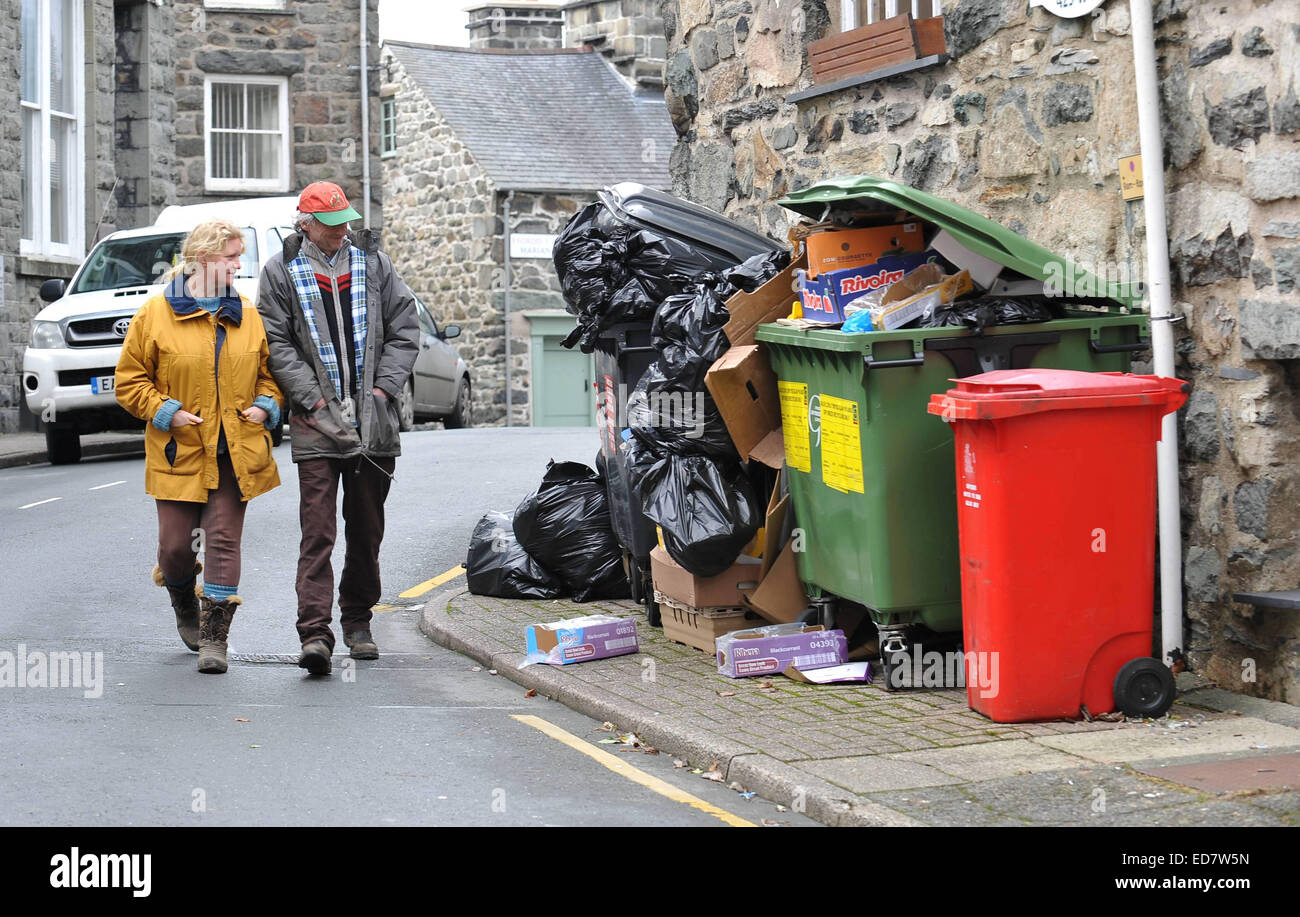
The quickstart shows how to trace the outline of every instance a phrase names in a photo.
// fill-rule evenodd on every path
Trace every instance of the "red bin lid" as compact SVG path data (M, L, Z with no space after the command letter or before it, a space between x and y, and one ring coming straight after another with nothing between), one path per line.
M1067 410L1083 408L1149 406L1161 408L1161 415L1182 407L1191 384L1176 379L1158 376L1121 373L1096 373L1071 370L1029 368L1016 370L1000 370L954 380L956 388L932 396L927 412L951 419L989 419L1053 410Z

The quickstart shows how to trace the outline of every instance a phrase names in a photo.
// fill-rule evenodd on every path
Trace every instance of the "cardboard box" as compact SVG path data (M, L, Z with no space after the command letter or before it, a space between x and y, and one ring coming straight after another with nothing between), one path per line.
M660 605L662 627L666 637L711 654L715 652L715 641L717 637L754 626L756 616L743 610L723 615L712 615L670 605Z
M638 652L636 621L605 615L593 615L544 624L529 625L526 629L526 665L537 663L564 665Z
M887 257L865 266L826 273L815 279L805 272L795 272L804 318L817 321L841 322L845 319L844 306L866 293L896 283L912 271L939 257L936 253L923 252L895 257Z
M885 310L872 316L871 327L864 330L881 331L895 330L921 318L927 312L952 302L957 297L972 290L973 286L969 272L965 270L944 278L941 268L934 264L926 264L890 287L885 293L881 303Z
M808 599L798 575L795 553L792 544L787 544L775 559L771 567L760 581L759 587L746 597L746 604L768 621L779 624L793 622L808 608Z
M764 351L758 344L732 346L706 373L705 382L741 458L751 458L773 468L780 469L784 461L784 445L777 381Z
M719 673L732 678L783 673L790 666L805 671L816 668L844 664L847 660L847 639L842 631L797 624L781 624L738 631L716 638L716 655Z
M663 547L654 547L650 555L652 579L656 590L683 604L694 608L743 607L742 590L752 590L758 586L762 563L758 559L742 555L731 567L714 577L697 577L675 562Z
M819 232L808 236L805 241L808 258L807 275L812 279L829 272L873 264L886 257L924 251L926 247L922 223L918 220L904 223L886 226Z
M807 268L806 254L801 252L788 267L750 294L740 290L725 303L730 317L723 329L731 345L751 345L755 343L754 333L758 325L775 321L790 314L793 303L797 297L795 282L795 272Z

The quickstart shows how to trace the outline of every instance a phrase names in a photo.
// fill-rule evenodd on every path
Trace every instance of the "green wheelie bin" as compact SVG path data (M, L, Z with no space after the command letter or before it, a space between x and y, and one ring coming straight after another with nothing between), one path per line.
M851 334L767 324L756 329L779 383L789 491L804 545L797 553L798 574L824 616L837 596L866 606L879 632L887 686L891 659L922 639L959 641L962 624L952 427L926 411L931 395L950 389L952 379L994 370L1032 367L1123 372L1130 370L1132 353L1149 349L1149 322L1131 288L1102 287L1095 276L983 216L915 189L864 176L816 184L781 201L784 206L819 220L839 212L880 212L883 222L896 222L900 211L924 222L929 233L945 230L968 250L997 262L1023 280L1059 284L1062 289L1111 292L1111 298L1064 301L1065 317L1037 323L986 327L979 335L963 327L917 328Z

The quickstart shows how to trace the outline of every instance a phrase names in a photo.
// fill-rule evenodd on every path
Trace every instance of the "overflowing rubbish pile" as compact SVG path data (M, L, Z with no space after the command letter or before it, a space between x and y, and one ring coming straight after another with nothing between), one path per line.
M977 214L904 186L863 176L804 189L781 204L811 219L791 229L789 250L710 211L631 184L612 186L573 218L554 244L555 269L576 327L563 344L595 355L600 450L595 471L578 463L552 463L536 491L512 515L488 514L475 530L468 563L472 592L518 598L635 598L671 639L715 654L720 673L735 678L779 672L808 683L874 680L866 659L880 658L875 681L893 689L912 649L963 641L952 430L925 407L957 378L1038 365L1095 373L1128 371L1132 354L1148 347L1149 326L1130 293L1077 296L1067 309L1054 282L1085 280L1063 259ZM537 626L528 632L529 661L565 664L636 651L636 633L613 618L590 616Z

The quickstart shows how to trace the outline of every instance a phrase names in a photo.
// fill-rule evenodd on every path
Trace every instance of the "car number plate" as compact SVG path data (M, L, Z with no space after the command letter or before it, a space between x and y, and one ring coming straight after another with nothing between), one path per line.
M109 376L93 377L91 380L91 386L92 394L102 394L114 392L115 386L115 376Z

